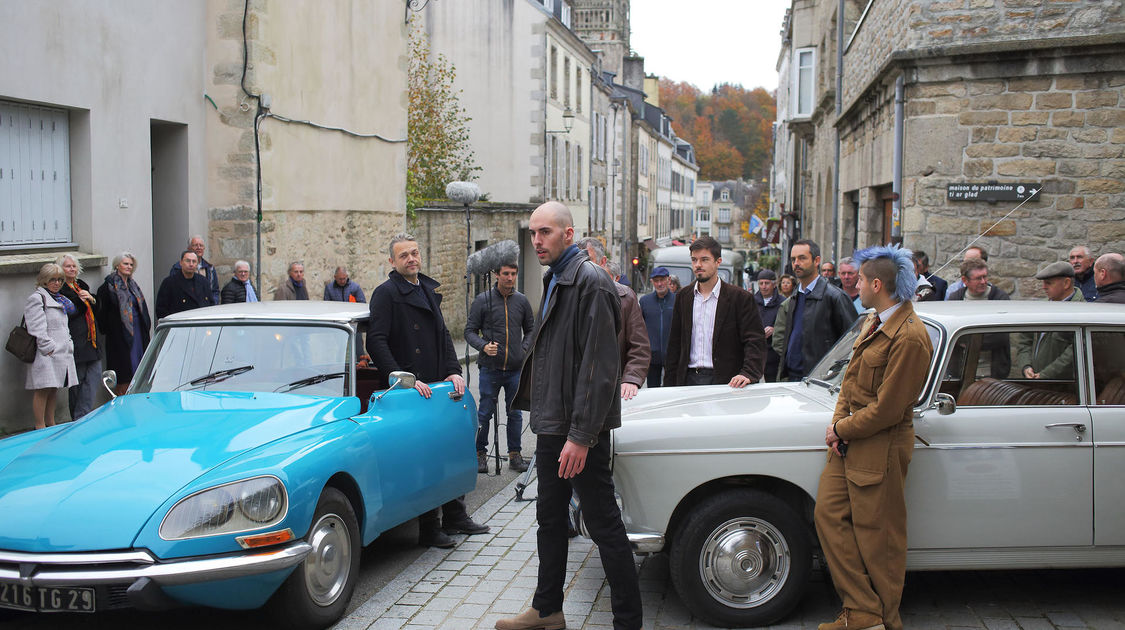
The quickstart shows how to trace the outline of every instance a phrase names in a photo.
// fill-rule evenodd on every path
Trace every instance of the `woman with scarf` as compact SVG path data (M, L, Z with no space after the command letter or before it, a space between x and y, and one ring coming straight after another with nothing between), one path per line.
M69 328L74 347L74 359L78 377L77 384L69 389L69 408L72 419L77 420L94 409L96 386L100 382L101 362L101 352L97 342L98 330L95 321L95 297L90 293L88 283L78 278L82 271L82 264L72 254L64 254L55 262L62 268L64 275L64 284L60 292L76 306L74 312L69 314Z
M48 263L42 266L37 276L37 288L27 299L24 311L24 319L28 332L37 339L37 352L33 363L29 364L25 388L33 391L33 411L36 430L54 425L56 394L57 388L74 386L77 380L72 344L68 324L68 317L76 308L72 301L59 293L65 281L63 271L56 263Z
M113 258L113 269L97 292L97 322L105 336L106 368L116 372L117 379L116 394L124 394L137 368L150 339L151 320L146 301L140 288L133 278L136 265L136 257L127 251Z

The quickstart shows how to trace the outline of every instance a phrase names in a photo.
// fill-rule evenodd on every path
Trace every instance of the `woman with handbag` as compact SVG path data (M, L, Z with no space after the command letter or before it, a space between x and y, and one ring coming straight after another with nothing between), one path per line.
M77 383L77 376L74 362L73 347L68 324L68 314L76 309L74 304L59 292L64 282L63 269L54 263L48 263L42 266L37 276L37 288L28 298L25 305L24 316L28 332L36 338L38 351L33 362L29 364L25 388L33 391L33 409L36 430L54 425L56 392L59 387L68 387Z
M116 372L118 382L114 392L119 395L125 393L150 339L151 320L146 301L139 286L133 278L136 264L136 257L127 251L113 258L113 271L107 276L97 292L97 323L104 334L106 368Z
M62 268L64 275L64 285L59 292L71 301L76 308L74 312L69 314L69 328L74 347L74 359L78 377L77 384L69 389L69 408L72 419L77 420L94 409L96 387L100 383L101 363L101 350L98 346L97 337L98 332L95 320L95 297L91 294L87 283L77 277L82 273L82 264L72 254L64 254L55 262Z

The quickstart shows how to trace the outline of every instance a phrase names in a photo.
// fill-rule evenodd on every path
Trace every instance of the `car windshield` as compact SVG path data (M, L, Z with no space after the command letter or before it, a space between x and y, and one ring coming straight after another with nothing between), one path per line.
M345 329L329 326L231 323L166 327L159 331L140 366L129 391L133 393L188 391L288 392L307 395L336 396L347 395L349 384L349 334Z
M852 354L853 347L867 320L866 315L861 315L855 322L851 329L844 334L808 375L812 379L816 379L832 385L840 384ZM937 349L941 333L938 327L929 322L924 321L925 326L933 348Z

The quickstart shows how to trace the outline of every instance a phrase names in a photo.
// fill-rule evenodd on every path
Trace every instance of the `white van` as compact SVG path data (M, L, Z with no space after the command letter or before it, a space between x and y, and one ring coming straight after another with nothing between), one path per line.
M695 280L692 268L688 246L670 246L654 249L650 253L651 268L663 266L679 279L681 286L686 286ZM723 248L718 272L721 280L744 288L743 278L744 256L730 249Z

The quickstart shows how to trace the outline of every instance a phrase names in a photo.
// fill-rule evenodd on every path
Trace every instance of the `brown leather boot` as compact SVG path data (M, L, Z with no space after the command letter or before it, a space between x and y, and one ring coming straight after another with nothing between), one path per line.
M818 630L885 630L882 618L878 615L861 611L851 610L844 608L834 622L830 623L819 624Z
M498 620L495 625L496 630L565 630L565 625L563 611L558 611L545 617L541 617L539 611L533 608L529 608L518 616L505 619Z
M478 467L478 473L482 474L486 474L488 471L487 460L487 456L486 452L481 451L477 453Z
M509 466L512 471L521 472L525 472L528 468L528 463L524 459L520 451L510 451L509 456Z

